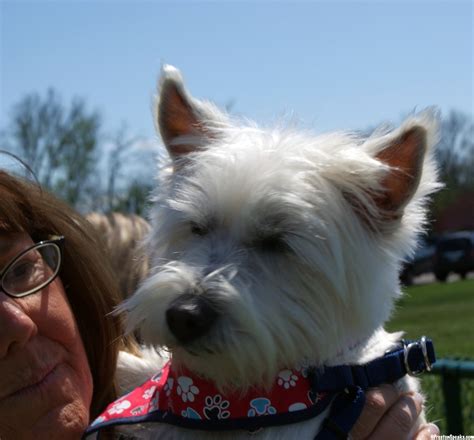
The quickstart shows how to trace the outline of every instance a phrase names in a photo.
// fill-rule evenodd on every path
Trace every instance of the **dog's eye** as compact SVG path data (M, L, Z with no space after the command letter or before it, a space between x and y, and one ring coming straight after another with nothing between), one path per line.
M262 250L266 252L279 253L283 252L288 251L289 248L282 235L268 235L270 236L263 237L256 240L255 245Z
M190 225L190 229L193 235L203 236L207 234L208 233L208 229L205 227L197 223L193 222L191 222Z

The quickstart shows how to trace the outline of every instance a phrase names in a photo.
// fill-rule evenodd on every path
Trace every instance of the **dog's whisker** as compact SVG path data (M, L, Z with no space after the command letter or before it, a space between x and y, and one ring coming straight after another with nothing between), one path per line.
M205 276L204 280L203 281L205 282L217 277L227 271L226 278L229 283L237 274L237 269L230 264L229 264L217 269Z

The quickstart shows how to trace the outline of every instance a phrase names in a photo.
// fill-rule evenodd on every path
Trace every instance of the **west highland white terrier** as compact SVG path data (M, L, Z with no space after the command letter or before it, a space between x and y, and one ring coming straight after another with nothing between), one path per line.
M404 390L418 390L417 380L409 376L429 367L435 359L431 342L423 338L409 345L400 342L401 333L389 334L382 328L392 312L395 300L400 296L399 273L401 259L412 253L425 222L427 196L439 187L432 148L436 141L436 115L430 110L411 117L395 130L378 130L366 139L343 131L318 136L288 128L263 129L251 123L235 121L212 104L192 98L185 89L179 70L164 66L154 118L170 158L160 170L150 218L153 227L148 242L152 271L136 293L119 308L127 313L128 332L139 327L145 342L166 351L151 367L159 371L152 379L108 407L107 411L94 422L90 432L115 423L135 423L135 435L142 432L146 438L174 439L247 438L250 431L259 439L344 438L360 413L365 389L390 380ZM130 384L147 373L151 364L123 354L120 366Z

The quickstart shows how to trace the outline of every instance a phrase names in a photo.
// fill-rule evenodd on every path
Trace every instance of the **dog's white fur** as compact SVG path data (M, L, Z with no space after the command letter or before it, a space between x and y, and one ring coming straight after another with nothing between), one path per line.
M436 115L430 110L411 117L396 130L376 132L366 139L340 132L317 136L288 128L262 129L250 123L236 122L213 105L190 97L177 70L170 66L164 66L155 120L171 156L160 169L151 214L152 230L148 245L153 269L150 276L120 310L127 311L128 332L139 326L146 342L170 350L173 361L213 380L221 388L236 387L243 390L252 385L268 385L282 368L293 368L304 361L316 366L366 362L381 355L399 339L402 334L389 334L382 330L400 293L398 277L400 261L414 250L417 235L424 229L427 196L438 188L432 148L436 141ZM166 310L174 299L189 291L211 296L220 316L208 334L187 345L180 344L169 330L165 317ZM416 175L410 182L403 198L394 206L379 202L392 189L385 187L397 165L397 145L406 134L415 131L419 160L412 169ZM256 436L261 439L314 438L324 415L304 423L265 429ZM192 432L163 424L156 424L143 431L150 438L247 438L246 432L220 433ZM128 388L153 369L153 364L122 354L119 371ZM417 381L404 379L398 385L403 389L417 389ZM172 118L188 120L188 129L177 131ZM396 178L407 178L403 169ZM200 235L192 234L197 225Z

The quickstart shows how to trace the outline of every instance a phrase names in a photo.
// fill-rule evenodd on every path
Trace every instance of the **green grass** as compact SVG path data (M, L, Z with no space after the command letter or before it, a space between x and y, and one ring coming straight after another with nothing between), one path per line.
M426 285L414 286L406 289L404 297L398 302L395 314L387 326L388 331L405 330L407 339L416 338L425 335L433 339L438 357L463 358L474 359L474 280L466 280L444 284L438 283ZM441 430L441 434L448 434L446 426L444 403L440 382L440 376L434 375L423 375L422 380L422 388L428 399L428 419L437 423ZM474 380L461 380L464 434L474 434Z
M418 338L424 334L434 340L438 357L465 357L474 358L474 280L465 280L446 284L436 283L427 285L413 286L405 290L405 294L397 305L395 314L387 326L388 331L405 330L407 338Z

